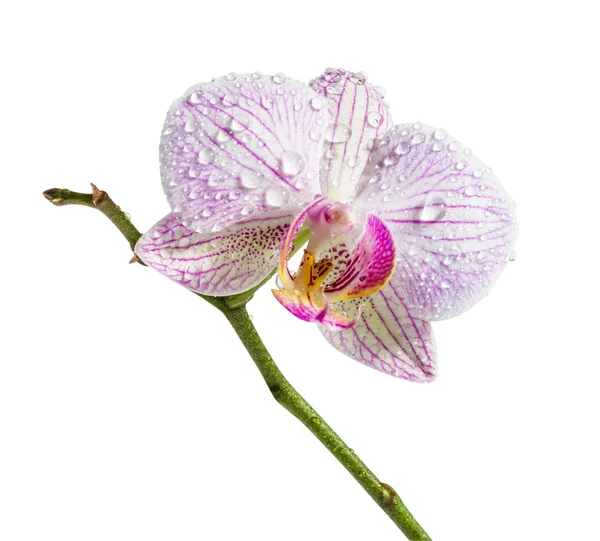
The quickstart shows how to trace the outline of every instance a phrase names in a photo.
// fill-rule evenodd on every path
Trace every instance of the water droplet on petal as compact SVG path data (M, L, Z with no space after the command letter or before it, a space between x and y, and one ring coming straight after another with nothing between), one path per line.
M512 251L509 255L508 257L508 261L515 261L517 257L517 255L516 251Z
M343 91L343 87L342 85L338 83L334 83L334 84L328 86L327 89L327 93L329 94L338 95L342 93Z
M448 149L453 152L459 149L459 146L457 142L456 141L452 141L448 146Z
M325 134L326 140L333 143L340 143L345 142L349 140L351 135L351 128L343 124L337 124L328 128Z
M432 148L435 152L439 152L440 151L444 148L444 144L438 141L437 141L433 144Z
M263 178L251 171L245 170L240 173L240 182L243 187L250 189L256 188L260 186L263 182Z
M317 96L313 97L310 103L311 103L311 107L315 110L319 110L323 109L324 105L325 105L324 102L320 96Z
M371 126L376 128L380 125L382 118L380 114L375 112L372 112L367 115L367 121Z
M424 133L420 132L416 132L412 137L410 141L412 145L417 145L421 144L425 141L426 137Z
M413 128L416 130L418 130L422 128L422 124L419 122L417 122L413 124Z
M424 222L433 222L441 220L445 215L447 211L446 201L441 196L428 196L419 215L419 219Z
M464 170L466 166L466 162L462 160L459 160L455 165L456 169L459 170Z
M287 150L282 153L281 158L281 170L284 175L289 178L293 177L297 175L303 171L304 167L304 161L301 155L293 151Z
M271 186L264 191L266 205L277 208L281 207L286 204L289 199L289 193L284 188L280 187Z
M393 152L399 156L408 154L411 150L411 146L408 142L402 141L395 148Z
M350 77L350 81L355 84L358 85L364 85L365 82L367 78L366 74L365 74L361 72L356 72L355 74Z
M207 147L203 147L198 154L198 162L204 165L208 165L213 163L215 159L215 155L214 151Z
M199 128L199 127L197 123L194 119L190 119L185 123L184 127L184 131L188 133L195 133Z
M287 79L287 76L280 72L273 76L272 79L275 84L280 84L284 83Z
M232 139L232 134L230 131L223 129L219 129L216 134L215 138L218 143L222 144L226 143Z
M357 166L359 164L359 160L356 156L352 156L347 159L348 166L353 168Z
M233 106L237 104L239 100L239 98L236 94L226 93L222 99L222 103L225 107L229 107Z
M447 134L445 130L441 129L436 129L433 134L434 139L438 141L442 141L446 138Z
M468 196L473 196L475 195L477 191L475 186L471 185L470 185L465 188L464 193Z
M481 178L483 175L483 171L481 169L477 169L473 171L473 176L476 178Z
M175 126L171 125L164 129L163 134L164 136L168 136L174 134L177 130Z

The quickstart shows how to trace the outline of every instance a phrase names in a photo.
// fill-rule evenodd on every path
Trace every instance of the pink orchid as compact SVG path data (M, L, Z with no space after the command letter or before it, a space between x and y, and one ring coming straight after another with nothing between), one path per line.
M281 289L273 291L276 298L288 311L305 321L315 321L330 344L349 357L389 374L413 381L430 381L436 376L436 351L430 321L454 317L474 305L489 291L512 254L517 232L514 204L488 168L445 131L418 123L393 126L381 89L368 84L365 74L329 69L309 86L280 74L271 77L262 74L230 75L190 88L168 111L160 146L160 161L164 191L173 210L140 238L135 252L146 264L193 291L217 297L241 293L259 284L278 266ZM311 234L297 273L288 270L288 258L297 232L308 228Z

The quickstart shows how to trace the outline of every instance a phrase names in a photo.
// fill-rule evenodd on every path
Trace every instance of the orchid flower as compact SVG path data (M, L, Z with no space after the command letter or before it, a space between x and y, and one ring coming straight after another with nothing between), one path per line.
M330 69L307 85L280 74L271 77L259 74L229 75L192 87L173 103L167 115L160 146L160 162L163 187L173 211L142 236L134 251L144 263L196 293L215 296L235 295L259 285L277 266L280 289L272 291L279 303L298 318L316 323L329 343L349 357L394 376L424 383L436 376L436 350L430 322L455 316L473 306L489 291L512 254L517 232L514 204L486 165L444 130L417 123L393 125L382 88L372 86L363 73ZM298 271L289 270L288 261L297 232L311 231Z

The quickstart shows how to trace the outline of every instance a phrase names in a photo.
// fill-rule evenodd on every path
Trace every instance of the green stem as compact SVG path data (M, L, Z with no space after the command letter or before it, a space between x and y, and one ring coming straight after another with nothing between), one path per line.
M304 424L347 470L402 531L409 540L422 541L431 541L428 535L406 507L397 493L392 487L380 481L375 475L311 406L294 388L282 374L265 347L253 324L245 306L234 309L229 309L223 312L252 358L277 402Z
M230 323L252 358L277 402L303 423L336 458L385 512L410 541L431 541L431 539L408 510L395 490L385 483L381 482L286 379L277 366L264 345L246 310L246 304L252 297L255 291L265 283L267 279L256 287L242 294L226 297L212 297L194 293L221 311ZM63 189L49 189L42 194L57 207L72 204L87 206L101 211L121 232L133 250L141 234L126 215L104 191L100 191L92 183L92 194L85 194ZM307 239L307 232L300 232L294 241L296 251Z

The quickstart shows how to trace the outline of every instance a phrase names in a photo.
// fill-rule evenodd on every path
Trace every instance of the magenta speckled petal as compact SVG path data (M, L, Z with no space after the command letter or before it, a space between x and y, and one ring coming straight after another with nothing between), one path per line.
M344 269L336 279L325 287L325 292L329 301L364 297L370 295L381 289L387 282L394 271L396 257L394 243L390 230L386 226L384 222L374 215L369 215L364 231L358 240L350 256L349 260L344 262Z
M324 303L315 301L310 294L301 296L295 292L288 292L284 290L272 290L275 297L282 306L286 308L289 312L303 321L312 322L316 322L333 332L351 328L356 322L356 318L351 319L331 309L326 300Z
M314 195L320 192L319 171L325 129L329 121L329 112L312 104L317 94L306 85L280 74L272 77L258 74L236 75L232 74L191 88L171 106L165 122L160 148L160 158L163 186L174 213L185 226L200 233L218 232L239 221L279 210L295 210L301 203L311 201Z
M393 232L398 255L395 275L402 285L401 291L406 305L414 315L429 320L443 319L455 316L471 307L487 294L512 254L517 230L514 204L487 166L445 131L416 123L396 126L385 135L361 181L353 208L359 213L367 214L377 207L379 216Z
M346 300L332 303L332 307L335 311L344 313L351 319L363 310L356 324L349 329L338 332L332 332L323 326L319 326L327 341L344 354L371 367L397 377L416 382L428 382L434 380L436 373L436 348L432 330L429 322L414 317L409 311L407 304L403 298L400 284L395 273L389 282L381 291L363 299Z
M185 228L173 214L169 214L149 230L138 242L134 251L142 261L165 276L190 289L199 293L215 296L231 295L243 292L259 284L276 268L281 241L292 220L292 216L279 215L263 216L258 220L246 219L231 227L224 233L203 235Z
M332 119L327 131L321 170L321 182L323 193L328 194L329 198L345 202L349 200L369 160L375 139L385 133L392 124L391 116L381 94L382 90L374 87L366 81L366 76L360 72L354 73L343 70L328 69L325 73L311 82L311 86L322 98L329 109Z

